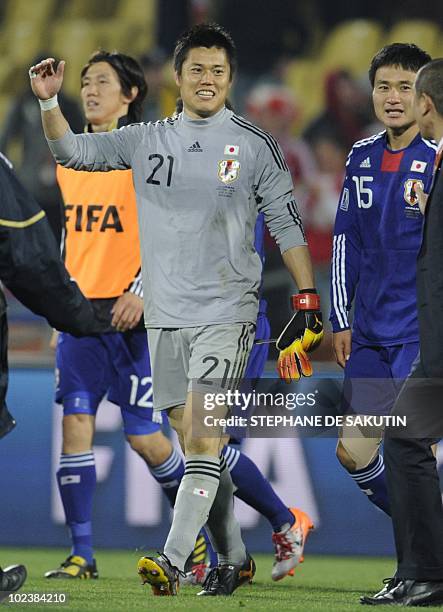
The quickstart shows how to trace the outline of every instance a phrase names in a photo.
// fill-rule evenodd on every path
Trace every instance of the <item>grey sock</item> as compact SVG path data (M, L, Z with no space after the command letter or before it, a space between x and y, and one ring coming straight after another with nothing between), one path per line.
M226 465L223 455L220 460L220 464L221 470L219 487L207 521L206 528L212 545L218 556L218 562L222 564L241 564L246 558L246 551L245 546L242 540L240 526L234 514L233 501L233 497L234 487L229 470Z
M185 461L185 472L180 484L174 508L173 520L164 549L165 554L173 565L183 571L185 563L192 551L199 531L206 522L212 505L216 497L220 476L220 460L216 457L205 455L188 455Z

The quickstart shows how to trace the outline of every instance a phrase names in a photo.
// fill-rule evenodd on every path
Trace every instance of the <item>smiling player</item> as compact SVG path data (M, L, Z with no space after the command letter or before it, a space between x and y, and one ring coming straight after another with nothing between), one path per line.
M178 433L186 456L185 473L178 490L173 520L162 556L142 558L138 569L157 595L177 595L178 580L201 527L206 524L220 564L211 572L200 594L204 596L227 595L254 576L254 563L246 551L232 507L233 485L224 457L220 458L221 431L195 433L195 426L203 422L204 396L207 390L236 388L243 375L255 334L262 266L254 245L256 218L261 211L280 248L284 262L301 292L292 300L297 311L279 338L281 376L288 380L313 372L306 353L319 345L323 331L311 262L300 217L294 198L291 176L279 146L272 137L224 107L231 86L236 62L235 46L229 35L217 24L200 24L183 35L177 43L174 56L175 77L185 106L180 116L151 124L135 124L109 133L73 135L59 108L56 96L62 84L64 63L54 70L52 58L30 68L31 86L41 103L43 128L52 150L60 164L79 170L102 171L132 168L138 207L144 291L144 310L152 365L155 411L167 410L169 420ZM300 552L304 543L301 528L296 526Z

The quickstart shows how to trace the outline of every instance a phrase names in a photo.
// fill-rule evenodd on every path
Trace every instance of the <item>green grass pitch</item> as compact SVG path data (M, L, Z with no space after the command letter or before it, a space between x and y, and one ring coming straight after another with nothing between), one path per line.
M142 586L136 573L136 563L141 553L132 552L100 550L96 555L100 576L99 580L83 581L49 581L42 577L46 570L57 567L66 555L66 550L52 549L18 549L0 548L0 560L3 566L23 562L28 568L28 579L20 593L46 593L63 592L67 594L67 604L28 604L2 602L2 608L19 610L52 609L81 612L87 612L91 610L153 612L164 610L221 610L300 611L342 612L367 609L359 605L359 596L364 593L372 594L381 586L381 578L391 575L394 565L394 560L384 558L307 556L305 562L295 571L295 575L274 584L270 578L272 555L254 555L257 565L257 572L253 585L240 587L231 598L197 598L198 587L182 587L178 597L153 597L149 587ZM442 608L426 608L433 611Z

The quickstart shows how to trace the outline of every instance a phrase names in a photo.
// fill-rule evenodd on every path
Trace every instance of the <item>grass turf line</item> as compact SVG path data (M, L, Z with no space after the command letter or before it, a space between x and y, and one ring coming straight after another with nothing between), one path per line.
M28 579L20 593L37 593L63 592L67 594L68 604L10 604L5 601L1 604L4 609L26 610L37 609L83 612L94 610L139 612L145 609L154 612L158 610L250 610L269 611L276 610L308 612L340 612L364 610L359 604L359 595L373 593L381 587L381 578L392 575L394 560L384 558L307 556L306 561L295 570L295 575L276 583L271 580L272 555L254 555L257 565L257 574L252 586L247 585L240 588L230 597L197 598L198 587L182 587L178 597L153 597L149 587L141 585L136 572L136 563L141 554L135 552L100 550L96 555L100 578L96 580L48 580L42 577L45 571L57 567L66 556L66 550L56 549L24 549L0 548L0 561L3 567L17 563L24 563L28 571ZM433 607L426 610L442 610Z

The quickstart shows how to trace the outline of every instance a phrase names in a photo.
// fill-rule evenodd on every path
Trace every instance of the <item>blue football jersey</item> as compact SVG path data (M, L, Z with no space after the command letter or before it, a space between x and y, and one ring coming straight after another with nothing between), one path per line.
M263 266L265 261L264 238L265 232L265 228L264 213L258 214L255 226L255 234L254 247L261 259L262 264Z
M386 346L419 340L416 307L416 259L421 242L422 220L415 189L419 183L427 194L431 184L436 144L417 136L406 149L392 151L388 148L386 132L381 133L355 143L348 157L345 178L337 210L334 232L331 277L331 321L334 333L350 328L348 317L354 299L353 339L358 342Z
M257 217L255 228L255 234L254 247L260 257L263 267L265 262L265 250L264 246L265 226L264 214L260 213ZM267 301L263 298L262 293L262 286L261 284L259 295L259 316L264 315L267 311Z

